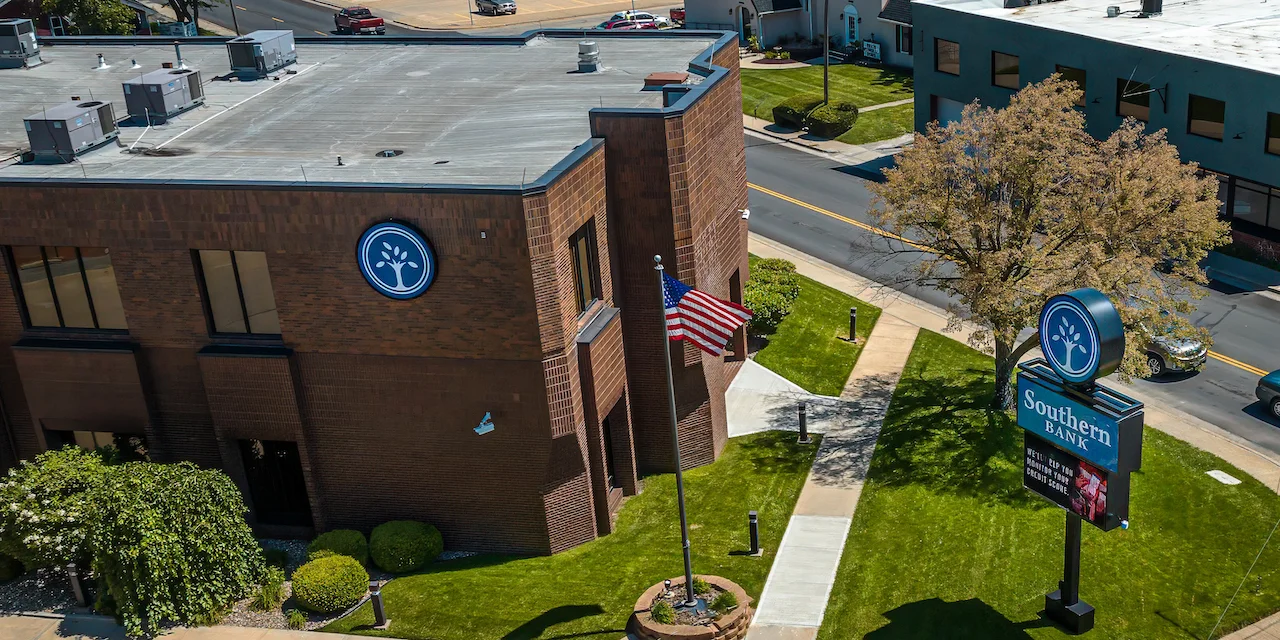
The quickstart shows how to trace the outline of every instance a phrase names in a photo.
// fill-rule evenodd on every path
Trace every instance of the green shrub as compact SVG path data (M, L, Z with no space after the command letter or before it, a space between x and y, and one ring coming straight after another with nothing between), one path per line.
M751 262L750 269L753 275L758 274L763 271L778 271L788 273L796 273L796 268L795 264L787 260L779 258L762 258Z
M781 59L787 60L791 59L791 51L783 51L778 54L778 58Z
M737 607L739 603L734 593L730 591L725 591L716 596L709 605L709 608L722 615Z
M774 121L777 125L800 130L804 125L805 116L818 105L822 103L822 96L814 94L800 94L786 99L773 108L772 112Z
M328 549L319 549L308 553L306 560L308 562L322 558L345 555Z
M657 600L652 605L650 611L651 618L656 622L663 624L674 624L675 620L675 612L673 606L668 602L664 600Z
M373 561L382 570L392 573L404 573L420 569L435 559L443 550L443 541L440 532L433 526L414 521L393 521L377 526L370 535L369 551Z
M777 58L777 54L773 51L768 51L764 53L764 58L772 60Z
M11 556L0 554L0 582L6 582L23 574L24 568L21 562Z
M712 590L709 584L705 579L698 577L694 577L692 581L693 588L695 595L701 595L709 593Z
M264 568L262 553L245 520L246 509L240 490L223 472L198 468L192 463L168 464L133 462L107 468L103 483L93 495L94 515L88 545L93 551L93 571L103 577L122 624L131 637L155 631L168 622L189 625L220 618L236 600L246 597L263 576Z
M30 462L24 461L0 482L0 552L17 559L29 568L64 565L73 562L86 565L89 558L89 548L86 544L90 529L92 507L96 504L92 494L103 482L107 469L99 455L76 447L42 453Z
M336 555L313 560L301 566L294 572L292 581L293 593L301 606L318 613L333 613L343 611L356 604L367 593L369 576L361 564L350 556Z
M289 562L289 556L288 552L282 549L274 548L267 548L263 550L266 565L278 568L282 570L287 569Z
M286 616L287 625L289 629L298 630L304 630L308 619L305 614L299 609L291 609Z
M352 557L362 565L367 564L369 557L367 540L361 532L353 530L341 529L324 533L314 539L308 546L308 561L320 558L314 554L318 551L331 551L337 554Z
M808 128L810 133L821 137L833 139L843 134L853 127L858 117L858 110L855 104L841 101L834 101L814 109L805 117L805 124Z
M284 586L285 578L283 570L274 566L268 566L265 571L262 583L254 593L250 603L250 608L256 611L270 611L279 606L286 598Z
M747 328L754 335L767 335L773 333L779 324L791 311L793 303L800 293L799 277L794 271L794 264L781 260L761 260L752 265L751 276L744 288L744 305L754 313Z

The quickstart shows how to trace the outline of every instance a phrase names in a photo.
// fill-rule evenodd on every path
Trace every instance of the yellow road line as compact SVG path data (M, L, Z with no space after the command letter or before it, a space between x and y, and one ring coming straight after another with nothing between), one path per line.
M329 37L330 35L329 33L321 32L317 30L313 30L313 32L317 34L322 36Z
M894 239L920 250L930 252L927 248L912 242L898 235L859 221L838 214L817 206L753 183L748 182L749 188L821 214L875 234ZM1261 376L1267 375L1267 371L1211 350L1206 354L1212 358L1250 373Z
M285 21L276 17L271 17L272 20L277 22L284 23Z
M235 8L240 10L242 11L246 11L248 10L244 7L239 5L235 5Z

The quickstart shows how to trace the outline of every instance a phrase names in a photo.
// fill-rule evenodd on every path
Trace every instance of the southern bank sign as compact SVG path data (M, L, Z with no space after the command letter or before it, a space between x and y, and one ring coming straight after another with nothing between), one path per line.
M1118 471L1119 419L1103 413L1052 388L1051 384L1026 372L1019 372L1017 389L1018 396L1017 423L1063 449L1110 471Z

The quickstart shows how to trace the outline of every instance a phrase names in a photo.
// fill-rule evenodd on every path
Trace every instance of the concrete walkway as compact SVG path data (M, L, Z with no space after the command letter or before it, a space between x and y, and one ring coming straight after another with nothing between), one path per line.
M49 640L69 638L79 640L127 640L123 629L108 617L95 615L77 615L61 616L53 614L0 616L0 638L7 640ZM342 634L227 626L216 627L178 628L167 631L160 637L166 640L357 640L365 637Z

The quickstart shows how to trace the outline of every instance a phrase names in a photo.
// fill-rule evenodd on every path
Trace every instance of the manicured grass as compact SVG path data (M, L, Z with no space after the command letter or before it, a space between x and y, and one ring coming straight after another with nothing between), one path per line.
M424 573L394 580L382 590L392 625L386 633L372 632L373 617L369 605L327 627L326 631L440 640L543 638L595 638L615 640L621 636L636 600L651 584L682 574L681 546L673 474L646 477L644 491L623 505L613 534L553 556L530 558L484 556L439 563ZM794 433L772 432L730 439L719 461L684 474L694 573L717 574L738 582L754 598L758 598L792 510L810 466L816 446L796 446ZM758 510L764 557L748 557L747 511Z
M881 310L808 278L800 276L801 291L794 303L792 313L783 320L774 334L767 336L768 344L757 352L754 359L759 364L779 374L810 392L822 395L839 396ZM849 307L858 307L857 342L851 344L848 340Z
M1057 588L1062 569L1064 512L1021 488L1021 431L1005 413L984 410L991 392L992 359L937 334L922 331L898 387L872 461L869 476L857 510L821 634L821 639L1060 638L1067 636L1038 618L1044 594ZM1280 514L1280 497L1222 460L1149 428L1144 434L1143 469L1132 476L1131 529L1104 532L1084 524L1081 597L1097 608L1097 626L1089 637L1132 640L1206 638ZM1270 614L1280 605L1280 546L1271 541L1214 637ZM1227 487L1204 473L1219 468L1244 482Z
M819 65L795 69L742 69L741 74L744 113L773 122L772 109L783 100L794 95L805 93L823 94L823 68ZM860 107L896 101L913 96L913 79L909 74L897 71L843 64L830 67L831 99L849 101Z
M860 113L854 127L836 139L849 144L863 144L897 137L914 131L914 104L907 104Z

